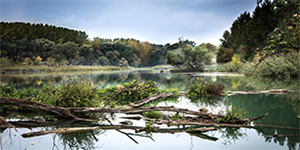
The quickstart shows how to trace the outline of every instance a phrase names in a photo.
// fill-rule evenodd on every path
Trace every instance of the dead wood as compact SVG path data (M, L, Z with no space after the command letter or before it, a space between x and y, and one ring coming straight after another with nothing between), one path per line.
M217 126L217 124L212 124L213 121L218 118L225 118L225 115L207 113L185 109L180 108L176 108L172 106L170 107L157 107L135 108L128 109L110 108L96 108L82 107L78 107L66 108L53 106L32 101L28 100L15 99L7 98L0 98L0 104L7 105L13 105L26 107L38 109L58 114L59 115L64 118L67 118L75 120L93 121L91 120L79 118L72 114L71 113L71 112L90 113L100 112L101 113L116 113L135 114L139 114L144 112L157 111L170 111L180 113L184 113L190 115L195 116L199 117L195 120L190 120L186 119L177 121L167 120L161 120L160 123L171 125L203 125L208 124L212 125ZM242 119L236 119L235 123L238 124L245 124L249 122L250 121L261 119L268 114L268 113L261 116L259 116L255 118L251 118L240 120ZM154 99L158 97L156 96L161 97L168 96L171 94L163 94L162 92L162 95L159 94L152 98ZM204 122L199 120L200 118L207 119L211 122ZM141 102L144 103L145 101ZM194 118L191 119L195 119L195 117Z
M204 132L217 130L217 128L213 127L200 127L202 128L190 129L185 132L192 133Z
M121 117L119 118L126 119L139 120L143 118L142 116L124 116L126 117Z
M83 120L85 119L79 118L70 113L70 111L64 108L50 105L40 103L28 100L17 99L9 98L0 98L0 104L3 105L9 105L20 106L37 109L43 110L49 112L54 113L64 118L68 118L78 120Z
M174 106L163 106L159 107L153 106L155 107L137 108L128 109L110 108L99 108L81 107L76 107L66 108L72 112L84 112L82 113L93 112L112 113L116 113L135 114L139 114L144 112L157 111L169 111L183 113L187 114L192 115L198 116L204 118L224 118L225 116L217 114L206 113L202 112L185 109L173 107Z
M29 121L25 120L27 121L8 121L9 123L13 125L17 128L28 128L45 127L63 127L70 126L72 123L73 127L75 125L82 126L81 121L70 119L72 120L68 119L59 119L61 120L51 121L46 120L46 121L42 123Z
M0 130L3 131L7 128L11 128L11 127L15 129L16 132L17 130L14 125L13 125L8 122L2 117L0 115Z
M212 141L217 141L218 139L219 138L209 136L201 133L187 133L193 136L195 136L202 139Z
M248 125L244 124L238 124L220 123L214 123L214 121L208 119L200 120L196 118L192 119L194 120L186 119L179 120L167 119L153 119L145 118L152 121L153 123L158 124L165 124L169 126L178 126L195 125L201 126L214 127L238 127L251 128L255 128L255 126Z
M25 138L38 136L45 135L55 133L59 134L72 133L76 132L93 131L101 128L97 127L75 127L73 128L63 128L51 130L43 131L33 132L21 134L23 135L21 136Z
M293 90L283 89L273 89L273 90L257 91L228 91L229 94L283 94L287 93L294 92Z
M264 119L265 116L269 114L270 113L266 113L266 114L253 118L244 119L241 121L250 122L248 121L253 121L257 120Z
M50 130L44 131L31 132L22 134L22 135L24 138L28 138L32 137L45 135L50 134L62 134L78 132L82 132L98 130L114 130L129 129L134 130L139 129L143 129L143 127L137 126L133 126L115 125L103 125L103 126L85 127L76 127L62 128ZM151 130L151 132L158 133L174 133L183 132L187 129L161 129L157 127L155 130Z
M290 134L282 135L279 134L275 135L266 135L264 136L268 138L273 137L296 137L300 136L300 134Z
M134 108L137 108L142 106L146 104L161 98L166 98L174 95L177 93L169 93L171 94L163 93L158 93L154 94L142 100L138 101L135 102L129 105L130 106Z

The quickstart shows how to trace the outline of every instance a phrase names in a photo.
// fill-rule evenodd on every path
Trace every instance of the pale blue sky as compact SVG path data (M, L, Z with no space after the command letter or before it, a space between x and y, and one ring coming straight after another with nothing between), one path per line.
M152 43L163 44L177 42L178 38L182 36L186 39L192 40L198 43L209 42L218 45L224 31L229 28L234 20L242 13L246 11L252 12L256 6L256 0L1 0L1 21L10 22L46 23L78 30L84 31L88 34L90 39L94 37L107 38L134 38L143 41L148 41Z

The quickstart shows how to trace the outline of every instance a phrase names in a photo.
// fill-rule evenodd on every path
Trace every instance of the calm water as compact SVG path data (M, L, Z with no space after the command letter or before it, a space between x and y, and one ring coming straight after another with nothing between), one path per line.
M184 132L170 133L148 133L142 132L136 135L134 131L130 129L116 130L112 129L68 134L51 134L30 138L23 138L21 135L28 132L53 129L57 127L71 126L78 127L86 126L109 125L104 120L97 123L89 124L80 122L72 123L62 123L52 126L45 127L41 126L32 128L18 128L17 132L13 129L6 129L1 134L1 148L5 150L13 150L68 149L102 149L106 150L117 149L141 149L145 150L162 149L176 149L180 150L185 149L197 150L202 149L268 149L272 150L281 149L299 149L299 137L277 137L267 138L266 135L283 134L299 134L300 130L294 130L286 129L261 127L257 129L233 128L223 128L219 130L207 132L203 134L193 135ZM251 117L255 117L269 112L269 115L263 120L256 121L255 123L278 126L293 127L300 127L300 113L299 80L279 80L248 78L241 76L220 76L217 74L204 74L201 78L214 82L222 83L226 86L226 90L250 90L287 89L292 89L297 92L281 95L235 95L223 98L203 99L188 99L184 97L180 97L176 100L162 102L157 105L162 106L166 105L195 110L206 107L210 112L217 113L226 109L226 107L236 107L245 110L244 118ZM134 80L154 80L162 88L178 88L183 92L196 80L195 76L188 74L172 74L168 72L161 73L149 70L142 71L114 72L96 72L65 74L39 74L1 75L0 82L3 83L16 86L17 88L40 87L47 85L59 84L64 82L71 77L78 77L92 80L101 87L113 85L128 82ZM125 114L115 114L113 124L118 125L121 118ZM133 122L133 126L145 126L145 122L142 120Z

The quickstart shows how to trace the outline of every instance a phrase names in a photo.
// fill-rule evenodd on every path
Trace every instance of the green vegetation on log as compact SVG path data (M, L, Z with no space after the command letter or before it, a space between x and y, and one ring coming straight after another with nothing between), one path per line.
M39 102L55 106L66 107L103 107L107 106L111 107L115 107L123 105L127 105L136 101L144 99L154 94L159 93L176 93L176 95L170 97L177 97L179 94L179 90L174 88L172 89L160 89L154 81L148 81L143 83L139 81L134 81L120 85L112 86L110 87L100 88L89 80L73 78L66 80L60 85L56 86L52 86L48 85L41 88L31 88L20 90L12 86L6 85L4 84L0 85L0 97L14 98L19 99L28 99ZM224 86L220 84L210 83L203 81L198 81L200 82L191 86L188 94L192 96L200 96L204 97L208 96L221 95L223 92Z
M116 107L116 106L129 104L135 101L141 100L150 96L156 93L174 93L174 92L178 94L178 89L159 89L156 83L152 81L148 81L144 83L139 81L135 81L116 86L108 87L102 89L92 83L91 81L83 79L70 79L61 85L57 86L45 86L40 89L30 88L22 90L19 90L11 86L1 84L0 89L0 97L14 98L21 99L30 99L39 102L56 106L65 107L103 107L107 105L111 107Z

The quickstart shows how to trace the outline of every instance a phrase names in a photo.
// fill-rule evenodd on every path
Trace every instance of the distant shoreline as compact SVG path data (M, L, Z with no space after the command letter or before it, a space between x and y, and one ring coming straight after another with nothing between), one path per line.
M86 71L110 71L125 70L129 70L130 68L131 67L127 67L109 66L13 66L9 67L0 67L1 74L8 74L33 73L42 73L61 72L67 72Z

